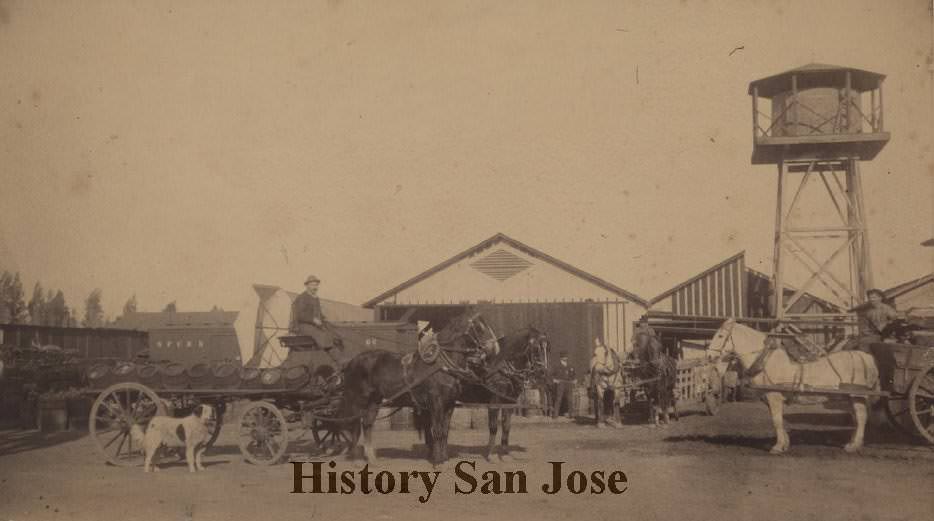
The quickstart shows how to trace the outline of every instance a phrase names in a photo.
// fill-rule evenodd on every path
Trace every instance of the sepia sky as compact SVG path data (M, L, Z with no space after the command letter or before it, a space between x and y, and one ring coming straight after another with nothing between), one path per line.
M500 231L648 299L739 250L747 250L747 265L770 273L776 168L751 165L751 122L748 83L814 61L885 73L885 123L893 139L874 161L862 164L876 283L884 288L934 270L934 249L918 246L934 234L934 94L930 69L932 29L929 1L540 1L388 2L324 1L0 1L0 269L19 270L27 283L62 288L73 306L98 286L110 316L135 292L143 310L157 310L173 299L181 310L201 310L216 304L231 309L254 281L298 289L309 272L323 278L322 296L358 304Z

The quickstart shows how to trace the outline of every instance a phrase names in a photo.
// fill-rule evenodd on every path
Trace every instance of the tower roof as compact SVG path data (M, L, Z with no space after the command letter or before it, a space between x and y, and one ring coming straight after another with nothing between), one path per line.
M860 69L813 62L778 74L756 80L750 83L748 93L752 96L754 87L758 89L758 95L766 98L770 98L779 93L791 90L791 82L790 77L794 74L799 75L798 82L799 88L828 87L844 86L846 72L851 72L851 86L854 90L862 92L876 88L885 75Z

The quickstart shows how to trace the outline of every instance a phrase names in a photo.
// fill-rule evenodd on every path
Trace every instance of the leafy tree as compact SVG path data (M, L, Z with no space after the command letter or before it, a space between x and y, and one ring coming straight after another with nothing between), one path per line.
M125 317L130 314L137 312L137 299L134 293L127 301L124 305L123 310L123 316Z
M8 296L12 282L12 276L8 271L4 270L2 274L0 274L0 323L5 323L10 321L9 316L9 312L7 304Z
M37 281L34 287L33 294L27 306L31 324L36 325L42 325L46 323L47 319L47 305L45 296L41 284Z
M103 326L104 316L103 308L101 303L102 291L98 288L93 290L85 300L85 311L82 323L83 327L99 327Z
M176 301L173 301L166 305L162 311L165 312L173 313L177 312L176 303Z
M4 309L3 318L10 323L20 323L25 321L26 317L26 305L24 299L24 292L19 272L12 276L6 270L0 277L0 304Z
M69 310L66 304L64 295L62 291L58 290L53 297L47 297L47 324L54 326L68 326L70 315ZM50 290L49 295L52 295Z

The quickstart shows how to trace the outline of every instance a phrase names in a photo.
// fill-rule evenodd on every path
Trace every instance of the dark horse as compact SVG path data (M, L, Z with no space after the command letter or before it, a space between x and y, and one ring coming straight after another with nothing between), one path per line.
M636 331L633 356L639 363L633 375L647 382L643 386L648 400L651 419L653 425L658 425L660 411L663 416L665 424L669 423L669 408L674 407L674 392L677 376L677 370L676 361L669 354L660 340L649 332ZM677 419L677 408L674 413Z
M546 374L546 352L548 348L547 335L530 326L498 339L501 347L499 355L488 360L480 383L467 384L460 400L465 402L488 403L492 405L488 410L489 439L486 451L485 458L489 461L494 448L499 424L502 428L500 459L508 456L509 436L513 411L511 406L517 403L526 383L542 384ZM495 405L507 405L501 408Z
M460 315L453 320L429 342L423 342L415 353L407 355L381 350L368 351L355 356L343 369L343 417L359 417L359 426L355 433L350 449L362 435L365 459L371 462L375 461L375 452L372 446L372 430L380 405L413 406L416 426L424 436L433 463L438 464L447 460L447 439L454 406L462 391L462 379L474 377L483 366L486 359L495 357L499 352L499 344L492 330L476 313Z

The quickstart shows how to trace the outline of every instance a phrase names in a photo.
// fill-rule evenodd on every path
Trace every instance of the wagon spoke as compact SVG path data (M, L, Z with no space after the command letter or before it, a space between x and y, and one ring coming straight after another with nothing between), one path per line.
M106 448L110 446L113 442L117 440L117 438L124 434L122 431L118 431L116 435L107 442L104 446L104 448Z
M124 443L128 437L128 436L124 435L121 440L117 448L117 449L115 454L118 458L120 454L124 445Z
M930 392L923 392L919 389L917 393L916 392L916 396L924 398L930 400L934 400L934 393Z

